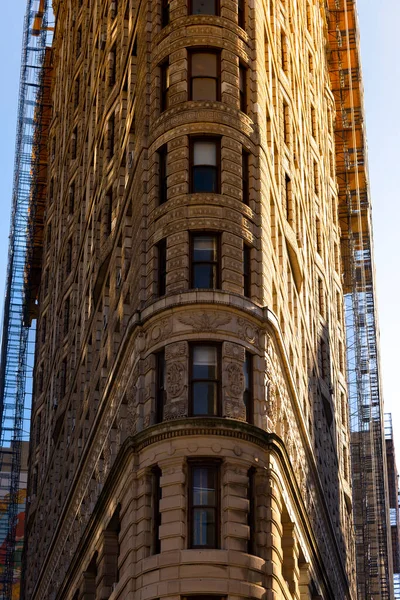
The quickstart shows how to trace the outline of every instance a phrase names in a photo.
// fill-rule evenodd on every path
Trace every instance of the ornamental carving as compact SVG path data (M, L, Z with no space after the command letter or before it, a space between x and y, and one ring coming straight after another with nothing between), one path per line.
M170 344L166 346L165 351L165 357L167 361L174 358L186 356L187 352L187 343L185 342L180 342L178 343Z
M175 398L179 396L183 393L185 385L185 369L182 363L178 362L174 362L167 366L166 375L166 383L168 399Z
M186 401L178 400L167 404L164 409L164 420L166 421L176 419L183 418L187 416L187 410Z
M172 320L170 318L166 318L158 322L151 328L147 334L146 339L146 348L148 349L153 343L157 343L163 341L171 335L173 328Z
M259 348L259 332L256 326L247 320L242 318L237 318L238 330L238 335L242 340L251 344Z
M137 412L137 389L134 385L129 392L128 397L127 411L128 427L128 432L132 435L136 433L137 421L138 417Z
M226 417L240 420L245 421L245 407L243 403L242 399L236 398L226 398L224 405L224 412Z
M237 363L230 363L226 366L227 382L227 390L230 396L235 397L239 397L243 394L244 388L244 379L243 368Z
M193 313L181 315L178 317L178 321L193 328L196 333L203 332L213 331L224 325L227 325L231 320L231 316L214 312L212 313Z

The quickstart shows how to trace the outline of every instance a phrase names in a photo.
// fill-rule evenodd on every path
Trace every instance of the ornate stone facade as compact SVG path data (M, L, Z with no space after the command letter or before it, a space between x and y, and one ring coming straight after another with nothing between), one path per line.
M193 14L193 0L53 1L57 19L53 52L54 83L44 255L40 293L30 467L32 473L27 528L25 600L167 599L178 600L189 598L333 600L354 598L354 563L344 357L344 337L333 135L334 105L326 66L324 10L317 0L250 2L220 0L213 14ZM193 99L194 57L203 52L218 64L215 99ZM216 189L200 192L194 188L196 143L200 140L215 148ZM212 474L216 481L207 531L196 525L196 468ZM195 282L196 239L215 242L214 259L207 264L214 283L200 288Z

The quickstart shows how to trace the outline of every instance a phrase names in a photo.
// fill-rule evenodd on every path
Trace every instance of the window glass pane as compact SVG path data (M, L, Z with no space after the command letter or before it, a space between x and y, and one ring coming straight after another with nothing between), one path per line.
M217 143L214 141L196 141L194 144L194 148L193 155L194 165L204 165L217 166Z
M216 265L195 265L193 268L193 287L196 288L211 289L216 287Z
M193 514L193 546L197 546L216 547L216 533L215 514L215 510L211 508L207 509L194 509Z
M245 67L240 66L239 71L239 88L241 92L245 91L246 83L246 71Z
M208 78L203 78L199 77L192 80L192 100L197 101L205 100L209 100L213 101L217 100L217 83L216 79Z
M192 59L191 64L192 71L191 75L195 77L199 76L212 77L217 77L217 54L211 53L196 53L191 56Z
M208 415L217 415L217 384L210 382L194 382L192 391L193 399L193 416Z
M193 182L192 193L218 193L218 175L216 167L208 166L199 166L193 168Z
M195 262L216 261L217 259L217 240L216 236L207 236L195 236L193 239L193 258Z
M214 506L216 501L216 484L215 471L211 468L198 467L193 470L193 506Z
M217 14L216 11L216 0L192 0L192 14L196 15L199 14L209 15L213 15Z
M205 346L195 346L193 349L193 379L215 379L217 375L217 348L213 346Z

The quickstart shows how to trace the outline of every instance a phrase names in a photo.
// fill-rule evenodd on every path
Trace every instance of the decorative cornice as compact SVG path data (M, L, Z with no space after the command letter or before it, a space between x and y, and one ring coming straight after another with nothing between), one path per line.
M71 564L57 597L61 598L71 579L76 566L83 558L95 534L95 527L125 473L130 458L152 445L168 440L191 436L215 436L235 439L256 445L265 451L275 455L282 469L286 486L290 491L300 521L304 527L304 532L316 563L320 572L320 581L324 586L328 597L333 599L334 595L312 527L290 459L283 441L278 435L264 431L250 424L224 418L198 417L154 425L139 433L126 439L115 460L114 464L80 541L74 560ZM346 584L346 599L350 599L351 595L346 573L342 566L343 580ZM338 562L342 564L338 550Z

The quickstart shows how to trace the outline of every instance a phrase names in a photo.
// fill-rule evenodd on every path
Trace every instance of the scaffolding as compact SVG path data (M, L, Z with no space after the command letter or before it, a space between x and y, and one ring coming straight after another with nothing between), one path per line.
M335 144L336 148L336 169L339 193L339 212L344 283L347 346L347 369L350 421L353 494L353 510L356 540L357 595L360 600L391 600L393 596L393 571L391 553L383 411L379 367L379 338L376 309L371 216L364 117L357 16L355 0L326 0L326 9L330 77L336 106Z
M26 483L21 480L21 454L23 443L29 441L30 416L35 328L29 326L25 293L31 273L26 267L33 256L35 243L33 238L38 232L33 230L32 224L35 220L35 211L40 211L40 186L38 179L44 126L43 111L37 109L42 104L46 76L43 68L49 33L48 22L48 0L28 0L24 23L19 101L18 110L8 261L2 330L0 373L0 416L1 432L0 465L0 560L0 600L11 600L14 588L18 583L20 565L16 563L16 535L18 514L24 499L20 489Z
M394 438L393 433L392 418L392 414L384 414L385 441L387 462L388 482L389 496L390 518L391 535L394 577L393 575L394 585L394 598L397 600L400 598L400 536L399 487L397 466L396 462Z

